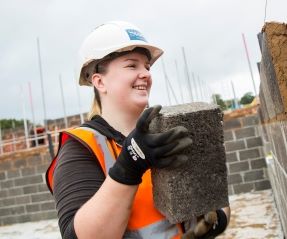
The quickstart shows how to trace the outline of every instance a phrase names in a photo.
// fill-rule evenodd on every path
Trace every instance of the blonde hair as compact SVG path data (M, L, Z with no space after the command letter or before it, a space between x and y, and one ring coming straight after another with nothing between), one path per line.
M94 97L91 108L88 114L88 120L91 120L94 116L99 115L101 115L101 102L98 90L94 87Z
M91 120L94 116L99 115L101 115L101 109L96 99L94 97L91 108L88 114L88 120Z
M108 55L101 60L99 61L93 61L86 67L91 69L92 74L88 73L89 71L88 69L86 77L89 78L93 76L91 75L97 73L101 74L105 74L107 72L107 68L109 63L116 58L127 54L132 52L136 52L141 54L146 55L149 60L151 59L151 55L148 49L137 47L130 51L118 52L114 52ZM101 101L100 96L98 91L95 86L94 89L94 97L91 108L88 114L88 120L92 120L93 117L97 115L101 115L102 109Z

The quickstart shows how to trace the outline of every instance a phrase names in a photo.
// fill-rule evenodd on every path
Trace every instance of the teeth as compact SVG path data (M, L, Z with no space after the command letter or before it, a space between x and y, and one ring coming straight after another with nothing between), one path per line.
M147 88L147 87L143 85L138 85L140 86L134 86L133 88L137 89L138 90L146 90Z

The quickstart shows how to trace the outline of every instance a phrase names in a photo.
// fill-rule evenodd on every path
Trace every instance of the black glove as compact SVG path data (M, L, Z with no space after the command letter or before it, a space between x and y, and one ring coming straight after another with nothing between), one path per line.
M217 219L217 223L211 228L207 234L203 236L198 238L199 239L211 239L215 238L220 234L226 229L228 224L227 217L225 213L222 209L218 209L217 211L216 209Z
M191 144L192 140L187 135L187 129L181 126L179 126L162 133L151 134L149 131L149 124L159 113L161 106L155 106L147 109L143 112L138 121L135 128L127 137L122 146L122 150L113 167L108 171L111 178L118 182L129 185L136 185L141 183L142 176L146 170L152 167L156 168L177 167L185 163L189 158L185 155L179 153Z
M214 239L226 229L228 223L227 221L227 217L225 213L222 209L219 209L215 211L212 211L204 215L197 224L194 229L191 229L181 236L181 239Z

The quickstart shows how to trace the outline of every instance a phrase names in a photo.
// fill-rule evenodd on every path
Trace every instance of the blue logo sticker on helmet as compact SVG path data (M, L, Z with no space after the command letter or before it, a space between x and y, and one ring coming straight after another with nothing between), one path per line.
M140 40L146 42L147 42L143 35L138 30L132 29L126 29L127 34L128 33L130 40Z

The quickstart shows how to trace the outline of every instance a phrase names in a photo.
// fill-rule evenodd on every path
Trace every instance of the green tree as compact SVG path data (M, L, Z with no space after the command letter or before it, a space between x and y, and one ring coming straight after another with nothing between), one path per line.
M244 94L240 100L240 104L244 105L249 104L253 101L254 97L255 98L251 92L248 92Z
M8 119L1 119L0 121L1 129L7 129L15 127L15 128L19 127L23 127L24 123L24 120Z
M212 97L213 101L217 101L215 103L220 106L221 110L226 110L227 108L227 107L223 99L222 99L220 94L213 94Z

